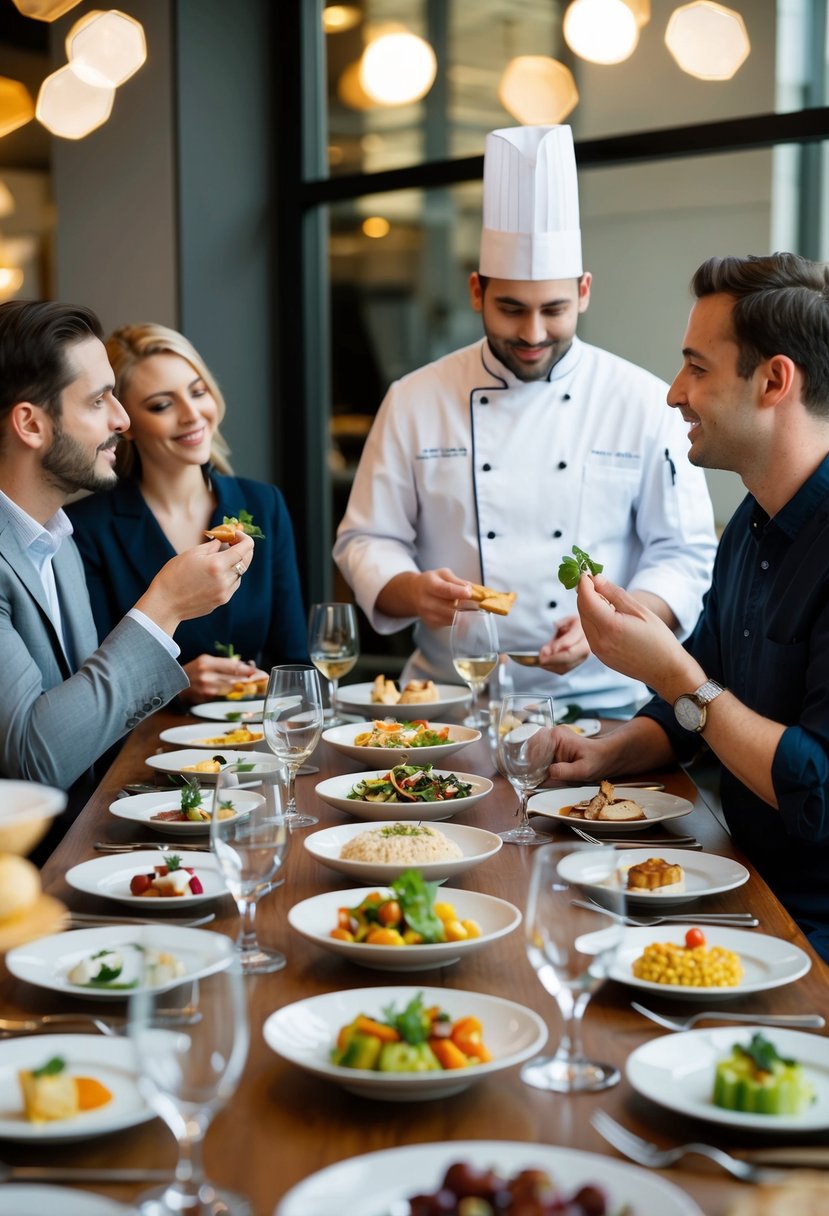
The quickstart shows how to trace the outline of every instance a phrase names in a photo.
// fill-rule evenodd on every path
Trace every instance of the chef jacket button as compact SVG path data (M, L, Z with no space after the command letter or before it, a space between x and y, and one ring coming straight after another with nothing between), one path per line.
M558 529L556 529L553 533L553 538L559 539L562 535L562 531Z
M557 466L559 470L564 470L567 466L567 462L565 461L560 461Z
M484 463L482 467L483 471L491 471L491 465L488 463Z
M763 560L760 564L761 565L761 569L766 570L769 568L769 563L767 560Z
M555 609L557 606L557 601L550 601L547 606L551 609Z
M571 399L571 395L569 393L565 393L562 398L564 401L568 401Z
M487 534L487 538L491 540L491 539L495 539L496 535L497 534L493 531L489 531Z
M479 399L479 403L483 405L485 405L489 403L489 398L485 396L481 396Z
M746 639L750 636L750 630L748 629L744 629L743 631L743 635Z

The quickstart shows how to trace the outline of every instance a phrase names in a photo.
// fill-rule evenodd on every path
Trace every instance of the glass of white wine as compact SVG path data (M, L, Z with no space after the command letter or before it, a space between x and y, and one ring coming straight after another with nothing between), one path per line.
M355 665L359 656L359 638L356 612L353 604L331 602L312 605L309 615L308 645L311 661L315 667L330 683L330 710L326 711L325 722L328 726L340 725L336 703L339 679L349 673Z
M290 664L275 666L271 671L263 709L263 732L269 748L285 765L289 773L289 798L285 816L286 822L291 829L310 826L318 822L317 817L297 811L295 792L296 776L302 763L311 755L320 740L323 723L323 705L318 673L309 665Z
M456 610L451 629L451 651L453 664L457 672L470 688L472 695L471 714L464 720L464 724L479 729L486 729L488 719L477 704L479 696L498 661L498 637L495 619L491 614L478 610Z

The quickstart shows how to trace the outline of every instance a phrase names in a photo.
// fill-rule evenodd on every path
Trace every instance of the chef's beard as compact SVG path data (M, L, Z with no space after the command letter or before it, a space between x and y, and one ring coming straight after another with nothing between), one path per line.
M498 339L484 326L487 339L492 351L502 364L506 367L522 382L535 382L547 379L552 369L568 351L572 344L572 337L543 344L546 354L530 366L515 355L514 351L516 347L536 349L523 342Z

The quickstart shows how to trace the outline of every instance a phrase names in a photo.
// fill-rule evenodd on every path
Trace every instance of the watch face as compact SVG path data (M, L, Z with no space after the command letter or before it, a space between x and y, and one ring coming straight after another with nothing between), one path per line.
M676 718L680 725L687 730L698 731L702 720L702 710L691 697L683 695L676 700L674 707Z

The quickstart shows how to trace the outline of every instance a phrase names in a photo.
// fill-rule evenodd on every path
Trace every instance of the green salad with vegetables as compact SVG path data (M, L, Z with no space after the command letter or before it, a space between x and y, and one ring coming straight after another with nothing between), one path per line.
M348 799L381 803L420 802L434 802L467 797L473 792L471 784L459 781L454 774L443 776L433 773L433 765L404 765L394 766L386 775L359 780L347 795Z

